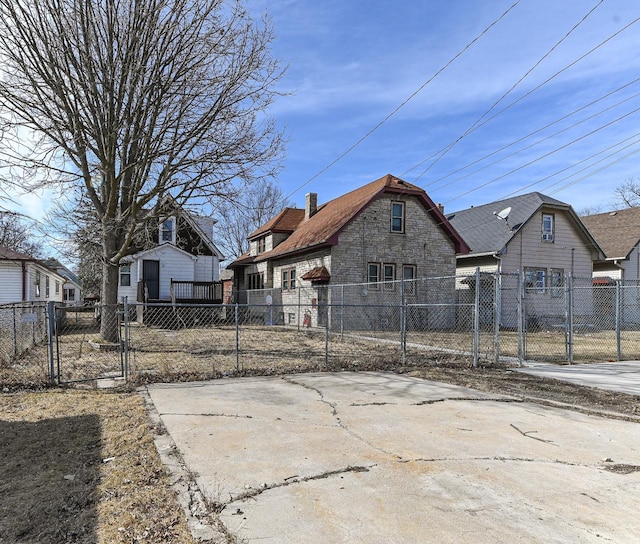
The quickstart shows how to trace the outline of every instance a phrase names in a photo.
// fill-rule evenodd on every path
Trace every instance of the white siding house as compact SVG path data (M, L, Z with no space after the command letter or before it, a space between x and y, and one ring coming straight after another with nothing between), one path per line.
M222 288L219 275L219 262L224 257L213 242L213 226L216 222L210 218L195 216L179 208L159 221L155 239L149 246L123 259L120 263L118 291L118 298L121 302L126 297L129 302L165 302L178 300L200 302L222 302Z
M41 262L26 254L14 251L0 245L0 304L23 302L62 302L64 293L63 287L65 278Z

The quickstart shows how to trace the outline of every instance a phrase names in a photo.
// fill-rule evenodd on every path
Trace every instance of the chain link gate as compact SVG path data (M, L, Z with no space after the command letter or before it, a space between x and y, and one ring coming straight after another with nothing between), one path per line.
M127 324L126 312L122 306L68 307L51 304L49 310L54 318L50 323L51 334L49 344L51 381L59 384L76 382L91 381L108 378L121 378L126 377L127 350L123 349L126 344ZM117 342L104 342L100 336L100 326L102 318L113 320L117 333Z

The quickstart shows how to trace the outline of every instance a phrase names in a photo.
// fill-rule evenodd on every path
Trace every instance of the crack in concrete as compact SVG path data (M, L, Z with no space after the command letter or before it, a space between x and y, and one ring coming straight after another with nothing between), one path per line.
M578 463L556 459L554 460L523 457L491 456L479 456L477 457L444 457L422 458L401 459L396 462L400 463L421 462L427 463L448 462L461 462L484 461L515 462L546 464L558 464L567 466L598 469L596 470L607 469L606 465L599 465Z
M159 416L169 416L192 417L221 417L239 419L253 419L253 416L249 415L232 414L218 413L177 413L167 412L165 413L160 413Z
M443 398L425 400L408 404L411 406L419 406L428 405L450 401L466 401L516 403L522 403L526 400L517 398L493 397L445 397ZM351 407L383 406L390 405L399 405L401 403L393 402L374 401L376 402L372 402L352 403L348 405Z
M255 498L266 491L286 487L297 484L324 479L334 476L349 473L357 473L366 472L378 465L374 464L366 466L361 465L355 466L350 465L344 468L324 472L319 474L301 477L296 475L285 478L282 482L270 484L265 484L258 488L251 488L233 497L227 502L220 505L220 511L234 502L243 501Z
M462 401L485 402L519 403L526 402L522 399L515 398L495 397L443 397L445 398L425 400L411 404L413 406L418 406L435 404L437 403L451 401Z
M325 399L323 392L319 389L302 382L296 381L283 375L282 379L293 385L297 385L314 392L319 395L321 402L328 405L331 409L334 417L339 427L341 428L350 435L373 449L382 453L398 459L402 458L401 456L393 452L381 448L360 436L349 428L341 419L338 414L337 405Z

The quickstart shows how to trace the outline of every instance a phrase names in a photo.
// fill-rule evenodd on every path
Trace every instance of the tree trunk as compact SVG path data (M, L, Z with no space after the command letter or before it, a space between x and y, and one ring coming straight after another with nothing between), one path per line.
M116 234L110 229L103 225L103 273L101 297L101 315L100 332L101 338L105 341L114 343L118 341L117 311L118 277L118 266L111 263L111 258L116 254L117 240Z

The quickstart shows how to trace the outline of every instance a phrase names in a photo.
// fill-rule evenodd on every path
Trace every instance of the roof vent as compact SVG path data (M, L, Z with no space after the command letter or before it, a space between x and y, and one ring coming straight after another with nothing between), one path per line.
M609 216L613 216L617 215L617 211L613 211L609 213Z

